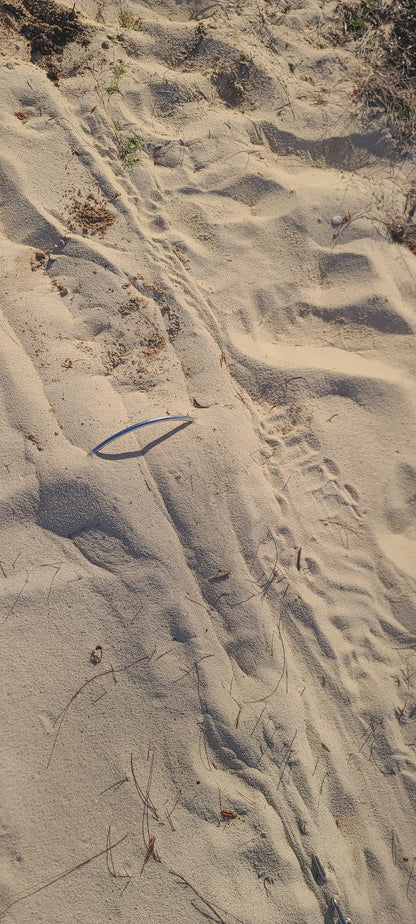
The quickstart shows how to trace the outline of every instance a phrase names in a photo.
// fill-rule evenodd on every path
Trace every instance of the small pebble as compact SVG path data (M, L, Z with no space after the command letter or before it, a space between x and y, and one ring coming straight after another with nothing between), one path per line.
M336 215L331 219L331 223L333 227L337 227L341 225L342 225L343 221L342 216L338 215Z

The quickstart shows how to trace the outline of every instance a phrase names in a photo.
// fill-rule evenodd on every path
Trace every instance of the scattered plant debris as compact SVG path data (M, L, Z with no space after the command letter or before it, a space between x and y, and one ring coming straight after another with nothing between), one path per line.
M416 181L410 185L406 196L404 208L402 215L397 215L388 221L387 228L393 241L402 244L408 248L412 253L416 254L416 222L413 220L416 212Z
M389 224L388 227L391 237L394 242L404 244L412 253L416 254L416 222L410 222L406 223L401 217L393 219Z

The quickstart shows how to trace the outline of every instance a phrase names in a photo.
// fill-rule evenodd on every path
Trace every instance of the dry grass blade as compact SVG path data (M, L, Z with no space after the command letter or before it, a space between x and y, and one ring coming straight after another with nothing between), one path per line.
M142 819L142 834L144 843L147 849L149 850L151 838L149 827L149 816L150 796L150 792L153 774L154 756L154 751L152 751L151 761L149 770L147 787L145 795Z
M155 820L159 820L156 809L150 797L150 793L153 775L154 757L154 750L151 751L150 765L147 786L144 794L138 783L133 762L133 756L131 753L131 769L136 790L143 803L142 824L142 837L146 852L139 876L141 876L147 863L151 856L158 859L155 849L156 835L150 834L149 821L149 809ZM150 754L149 750L148 759Z
M137 793L142 801L145 807L147 803L147 806L153 816L155 820L159 820L158 816L157 811L150 797L149 791L145 794L140 787L137 779L133 762L133 754L131 754L131 760L130 762L133 779Z

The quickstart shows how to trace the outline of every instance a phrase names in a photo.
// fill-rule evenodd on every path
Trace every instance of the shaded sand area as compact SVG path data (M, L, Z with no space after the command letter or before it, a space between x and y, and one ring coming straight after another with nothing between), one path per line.
M412 152L400 153L383 117L363 111L355 93L362 63L343 34L335 3L189 0L141 2L59 2L60 29L54 4L17 0L3 4L0 53L1 471L1 919L12 924L121 924L219 921L228 924L333 924L341 914L356 924L412 924L416 911L416 618L415 595L416 525L416 255L389 235L390 222L404 213L415 174ZM94 456L89 451L111 434L145 418L191 414L193 423L160 424L130 434Z

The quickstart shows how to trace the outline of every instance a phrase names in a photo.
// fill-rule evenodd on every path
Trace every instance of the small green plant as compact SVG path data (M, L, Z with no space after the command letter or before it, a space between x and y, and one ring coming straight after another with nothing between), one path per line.
M410 106L406 104L402 104L397 110L397 117L401 119L404 119L409 120L411 117L411 110Z
M106 89L107 94L112 95L120 92L118 81L115 81L115 82L109 85Z
M123 65L119 64L115 64L112 68L114 75L117 77L124 75L126 71Z
M377 17L379 4L379 0L361 0L363 1L351 7L346 7L346 15L345 17L347 30L363 33L372 23L377 22Z
M140 31L142 26L142 22L139 17L135 17L130 8L126 5L120 3L119 14L119 22L122 27L127 30Z
M130 136L119 143L119 156L126 166L132 166L140 161L139 155L143 148L143 143L136 136Z

